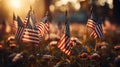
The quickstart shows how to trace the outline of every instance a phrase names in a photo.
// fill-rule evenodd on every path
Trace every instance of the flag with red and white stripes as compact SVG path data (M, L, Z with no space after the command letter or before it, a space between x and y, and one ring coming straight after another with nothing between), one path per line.
M45 31L45 27L43 22L39 22L41 23L37 23L37 25L36 25L38 29L41 36L43 36L45 32L43 31Z
M65 35L64 33L60 40L57 44L58 48L60 48L65 54L70 55L71 53L72 47L70 37L70 31L69 24L69 20L67 18L66 23L66 30Z
M23 22L24 27L26 27L27 21L28 21L28 17L26 17Z
M30 15L32 11L30 10L29 10L26 17L23 22L24 27L26 27L27 26L28 18Z
M38 30L36 26L36 19L34 13L30 12L28 16L28 20L23 34L22 41L27 43L36 44L38 45L40 40L40 35Z
M89 19L88 18L87 27L88 27L94 30L95 26L95 22L93 20Z
M15 35L15 39L20 40L22 37L24 31L24 27L21 19L18 15L17 18L18 27Z
M92 31L90 34L90 38L91 37L93 36L96 40L96 38L100 38L103 37L102 25L100 24L102 24L100 18L96 17L93 13L92 11L91 16L91 17L92 18L88 19L87 26L88 27L93 30Z
M46 16L41 19L41 20L37 25L39 31L42 36L45 34L48 34L49 32L49 25L48 20L48 16L46 14Z
M100 38L103 37L102 27L101 24L97 24L95 27L95 28L90 35L91 38L93 36L96 40L96 38Z
M24 32L24 30L28 21L28 18L31 11L29 9L29 11L23 23L21 19L18 15L17 18L17 27L18 27L16 32L15 37L17 40L21 40ZM12 18L15 19L15 16Z
M26 28L25 27L24 33L22 38L23 42L25 42L35 44L39 44L40 38L39 31L37 30Z

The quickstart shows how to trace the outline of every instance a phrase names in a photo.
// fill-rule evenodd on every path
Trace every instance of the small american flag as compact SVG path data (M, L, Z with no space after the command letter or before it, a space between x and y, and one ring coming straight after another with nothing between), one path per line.
M66 33L64 34L63 35L60 40L57 44L58 48L60 48L65 54L70 55L71 53L72 47L70 37L70 31L69 24L69 20L67 18L66 25Z
M44 35L45 27L44 29L44 24L45 23L41 22L36 25L38 28L40 35L43 36Z
M28 29L30 28L25 28L25 29L22 40L24 41L22 42L28 42L34 44L39 44L40 36L38 30Z
M49 33L49 25L48 20L48 16L47 15L40 21L44 23L44 25L45 33Z
M35 26L37 26L39 31L42 36L45 34L48 34L49 32L49 25L48 20L48 16L46 14L46 16L42 18L42 20Z
M19 16L17 16L18 28L15 35L15 38L19 40L21 39L24 31L24 27L21 19Z
M92 36L96 39L97 38L101 38L103 35L102 27L101 22L101 20L94 15L92 11L91 16L91 17L92 18L88 19L87 26L88 27L91 29L92 29L92 31L90 35L91 38Z
M21 18L18 16L17 17L17 23L18 21L17 25L18 27L16 32L15 37L17 40L21 40L24 32L24 30L26 26L28 19L28 18L30 14L31 10L30 9L23 23L22 22ZM13 15L13 19L15 19L14 13Z
M24 27L26 27L27 22L28 18L29 17L26 17L23 23Z
M98 22L95 27L95 29L91 34L90 36L94 36L95 40L97 38L99 38L103 37L102 27L101 22L99 19ZM100 22L100 23L99 24L99 22Z
M93 20L89 19L88 18L87 27L88 27L94 30L95 26L95 24Z
M28 21L25 29L24 32L22 39L24 43L25 42L35 44L39 44L40 38L39 32L36 26L35 27L36 21L36 19L33 13L29 13L31 14L28 16Z

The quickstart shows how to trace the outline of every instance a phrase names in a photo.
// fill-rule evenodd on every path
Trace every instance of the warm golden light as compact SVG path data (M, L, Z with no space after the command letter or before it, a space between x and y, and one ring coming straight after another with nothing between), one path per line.
M86 0L80 0L80 2L84 1Z
M76 3L74 7L76 9L74 10L79 10L81 6L80 7L80 3Z
M98 2L101 6L105 6L104 5L106 1L107 0L98 0Z
M73 3L77 3L78 0L69 0L69 2Z
M35 0L30 0L30 3L31 5L34 4Z
M65 12L67 8L65 7L67 6L64 6L60 7L60 9L61 11Z
M68 0L61 0L62 4L65 5L70 1Z
M113 7L113 0L98 0L98 4L102 6L106 5L105 4L105 3L109 4L109 8L112 9Z
M58 1L54 4L58 7L64 5L65 5L70 1L68 0L61 0L59 1Z
M58 0L60 1L56 1L55 4L56 9L60 9L61 11L65 11L67 7L69 10L69 7L67 6L72 6L77 12L79 10L81 6L80 2L84 1L86 0ZM70 4L71 4L73 5L68 5Z
M11 5L15 8L20 8L21 4L21 0L11 0Z
M57 1L55 4L55 6L59 7L60 6L62 5L61 1Z
M54 12L55 8L55 6L54 5L50 5L49 8L51 12Z
M11 29L11 28L7 23L6 32L6 33L10 33Z
M108 5L109 3L109 8L111 8L112 10L113 6L113 0L107 0Z

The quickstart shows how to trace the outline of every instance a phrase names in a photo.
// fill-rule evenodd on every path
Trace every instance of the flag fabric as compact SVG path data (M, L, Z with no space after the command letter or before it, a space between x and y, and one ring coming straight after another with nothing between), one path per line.
M36 30L31 29L27 28L25 28L25 29L22 40L24 41L22 42L26 42L34 44L39 44L40 36L38 31Z
M28 17L28 19L26 27L24 31L24 33L22 38L23 42L25 42L35 44L39 44L40 38L39 32L36 26L35 27L36 21L36 19L33 13L30 13Z
M69 20L67 18L66 23L66 30L65 35L64 33L60 40L57 44L58 48L60 48L65 54L70 55L71 54L72 44L71 46L70 33L69 24Z
M29 17L26 17L23 23L24 27L26 27L27 22L28 18Z
M45 33L48 34L49 32L49 23L45 23Z
M41 36L45 35L44 34L45 26L44 28L44 23L41 22L37 24L38 29Z
M94 30L95 26L95 24L93 20L89 19L88 18L87 27L88 27Z
M40 21L44 23L44 25L45 33L49 33L49 25L48 20L48 16L47 15Z
M29 11L23 23L22 22L21 18L18 16L17 17L17 24L18 28L16 32L15 37L17 40L21 40L23 35L24 31L25 28L28 20L29 15L31 11ZM13 13L13 19L15 19L15 15Z
M24 27L21 19L19 16L17 16L18 28L15 35L15 39L16 39L20 40L22 37L24 31Z
M97 23L99 24L96 24L95 29L91 34L92 37L93 35L95 39L98 38L104 37L103 36L102 26L101 23ZM99 19L98 22L101 22Z
M87 26L88 27L93 30L92 31L90 34L90 38L91 37L93 36L96 40L96 38L101 38L103 35L102 27L101 23L102 25L100 18L96 17L93 13L92 11L91 16L91 17L92 18L88 19Z
M36 26L37 26L39 31L42 36L45 34L48 34L49 32L49 25L48 20L48 16L47 15L43 18L42 19Z

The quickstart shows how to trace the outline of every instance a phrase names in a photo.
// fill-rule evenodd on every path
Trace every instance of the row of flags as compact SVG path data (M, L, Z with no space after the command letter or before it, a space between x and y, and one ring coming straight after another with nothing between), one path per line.
M47 20L48 18L47 14L39 23L37 23L36 18L33 11L31 10L30 9L24 21L23 20L23 23L21 19L18 15L16 19L15 15L13 15L13 20L17 21L18 25L16 26L18 26L15 37L17 40L23 40L21 41L26 42L34 44L39 44L40 41L42 36L44 36L44 34L49 33L49 24ZM67 18L65 24L65 32L60 39L57 44L58 48L60 48L65 54L70 55L71 53L71 51L73 47L70 36L70 30L69 23L70 25L69 21L70 23L70 18ZM90 20L89 18L88 21L86 25L88 28L92 29L92 32L90 33L90 37L94 37L95 39L97 38L101 38L103 35L102 27L101 23L102 24L100 19L94 15L93 11L91 14Z
M90 33L90 37L94 37L94 39L100 38L103 37L102 24L102 20L101 22L100 18L96 17L92 11L90 19L88 19L88 21L86 25L88 28L92 29L92 32ZM66 29L65 35L64 33L63 35L59 41L57 45L59 49L60 47L61 51L63 51L65 54L70 55L71 53L71 49L72 51L73 45L71 43L70 33L69 22L70 20L67 18L65 23Z
M18 27L15 35L15 39L25 42L33 44L39 44L40 41L42 36L46 33L48 33L49 29L49 26L47 20L49 19L45 17L47 17L47 14L44 18L43 17L44 21L39 21L41 22L37 23L35 15L33 11L31 10L30 9L24 21L22 22L21 18L19 16L15 17L15 15L13 15L13 19L15 22L16 20L18 24L17 25ZM42 30L41 28L42 26Z
M32 11L31 9L28 13L27 17L25 18L28 18L27 23L23 24L25 25L24 28L25 26L24 31L22 37L22 41L25 42L35 44L39 44L40 39L40 35L37 27L36 26L36 22L37 24L36 18L33 12Z

